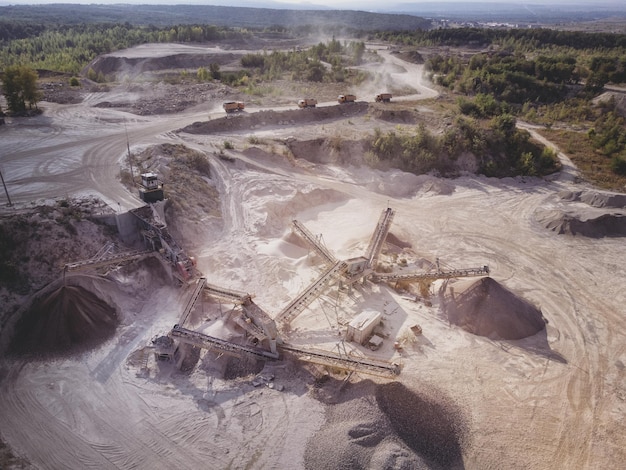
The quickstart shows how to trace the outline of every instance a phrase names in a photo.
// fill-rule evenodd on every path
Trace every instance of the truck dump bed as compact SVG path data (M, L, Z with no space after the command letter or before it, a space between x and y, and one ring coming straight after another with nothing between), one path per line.
M338 98L338 102L340 103L344 103L355 102L356 100L356 96L351 94L346 94L348 95L339 95Z
M228 113L236 112L241 111L245 108L245 106L243 102L239 102L231 101L232 102L227 102L223 103L223 109Z
M312 98L305 98L307 99L302 99L298 101L298 107L303 108L316 107L317 103L318 103L316 99Z

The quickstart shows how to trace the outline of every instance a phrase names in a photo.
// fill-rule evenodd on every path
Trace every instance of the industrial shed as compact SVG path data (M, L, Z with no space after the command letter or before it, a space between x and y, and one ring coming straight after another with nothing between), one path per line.
M365 310L354 318L349 324L346 334L346 341L353 341L360 344L364 344L373 333L374 328L379 325L382 316L381 312L374 310Z

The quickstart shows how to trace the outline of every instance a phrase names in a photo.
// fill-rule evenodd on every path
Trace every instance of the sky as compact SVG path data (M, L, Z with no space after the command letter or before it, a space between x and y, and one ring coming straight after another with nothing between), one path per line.
M63 3L84 4L166 4L170 5L183 4L221 5L236 6L265 5L271 3L281 4L316 5L327 5L339 8L343 5L360 6L369 5L377 5L380 9L382 1L374 0L258 0L141 0L1 0L0 4L7 5L17 5ZM393 5L410 5L414 7L420 4L426 4L450 2L459 3L496 3L516 5L525 4L537 4L552 5L556 4L587 5L605 5L624 6L624 0L529 0L525 1L513 0L429 0L421 1L399 0L392 0L386 4Z

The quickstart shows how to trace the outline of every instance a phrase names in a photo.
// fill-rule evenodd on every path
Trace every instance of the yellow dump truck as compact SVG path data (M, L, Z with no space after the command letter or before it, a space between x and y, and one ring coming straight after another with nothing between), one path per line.
M242 111L245 107L244 103L243 102L239 102L231 101L232 102L227 102L223 103L223 109L224 109L226 113L232 113Z
M316 107L317 103L318 103L316 99L312 98L306 98L298 101L298 104L299 108L312 108Z
M356 96L352 94L348 94L344 95L339 95L338 97L338 101L340 104L343 103L351 103L356 101Z
M377 102L390 102L392 97L392 94L388 93L383 93L376 95L375 100Z

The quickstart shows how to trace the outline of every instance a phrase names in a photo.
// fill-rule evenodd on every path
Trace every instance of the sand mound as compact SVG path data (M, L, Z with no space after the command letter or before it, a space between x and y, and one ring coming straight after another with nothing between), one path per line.
M626 208L626 194L621 194L606 192L584 190L586 191L564 191L559 193L560 198L565 201L577 202L577 200L593 207L602 208Z
M297 109L281 111L263 110L249 114L245 112L235 117L231 116L200 122L196 122L181 129L178 131L192 134L208 134L224 132L246 131L251 129L255 129L298 124L317 123L326 120L334 120L363 115L368 112L368 102L356 102L351 104L319 107L305 110Z
M329 407L325 423L318 432L308 443L305 452L305 468L311 470L334 468L359 469L413 469L454 468L461 463L461 437L464 427L457 411L441 401L424 397L398 383L377 385L369 381L364 381L352 384L342 392L341 402Z
M453 194L455 190L455 185L450 179L439 178L429 175L419 175L416 184L417 193L422 194L445 195Z
M588 212L582 211L578 213L559 210L545 210L537 213L537 221L546 228L559 234L581 235L589 238L618 237L626 236L626 215L622 213L603 213L598 215L596 212Z
M418 114L415 110L409 109L389 109L388 107L379 105L378 106L370 105L370 114L374 117L379 120L396 123L413 124L417 123L418 119Z
M396 247L403 248L412 248L412 244L411 243L400 238L397 235L390 231L387 236L386 238L386 242L396 246Z
M366 151L368 147L366 140L358 140L350 139L346 136L338 137L337 136L326 138L317 138L310 140L303 140L289 139L286 143L289 149L295 158L305 160L313 163L351 165L360 165L363 161L363 155Z
M490 277L474 280L466 280L448 284L442 296L442 305L450 322L473 334L496 340L515 340L535 335L545 327L545 321L540 311L530 303L518 297Z
M614 237L621 237L626 236L626 194L621 194L591 190L582 190L580 191L563 191L559 193L556 201L552 201L549 208L537 210L535 216L537 221L546 228L559 234L579 235L591 238Z
M22 317L17 324L11 347L12 352L18 354L49 354L53 355L76 352L92 347L113 336L118 320L115 308L111 306L91 292L80 286L61 286L50 293L35 300L32 306Z

